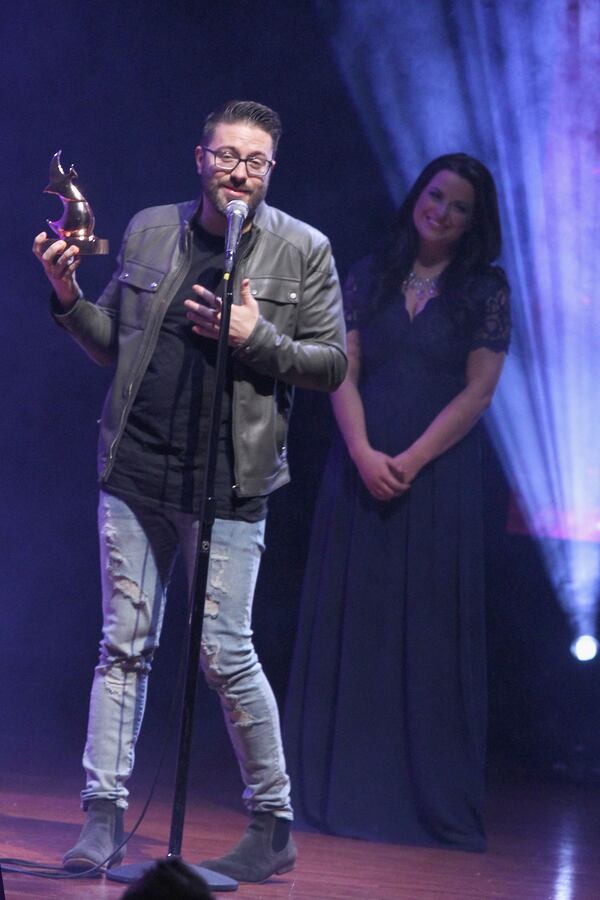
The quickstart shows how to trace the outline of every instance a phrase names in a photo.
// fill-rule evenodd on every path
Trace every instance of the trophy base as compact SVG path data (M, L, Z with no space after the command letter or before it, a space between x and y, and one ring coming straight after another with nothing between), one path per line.
M42 253L58 240L64 240L68 246L78 246L80 255L105 255L109 253L109 242L107 239L91 238L63 238L56 236L45 241L42 245Z

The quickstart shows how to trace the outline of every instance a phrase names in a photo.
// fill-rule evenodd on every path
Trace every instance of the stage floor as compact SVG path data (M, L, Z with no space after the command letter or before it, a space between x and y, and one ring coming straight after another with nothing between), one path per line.
M423 900L437 898L529 900L596 900L600 895L600 792L597 788L555 783L530 782L498 784L490 788L488 806L489 851L485 854L470 854L344 839L307 832L295 832L300 855L294 872L261 885L240 885L236 895L221 893L215 896L237 896L246 900L291 898L299 900ZM81 815L75 798L80 784L70 780L56 783L4 771L0 778L0 857L23 857L56 865L65 849L73 844L79 832ZM184 836L184 857L189 863L224 852L238 840L246 825L245 815L227 805L190 794ZM3 872L6 899L88 898L92 900L121 897L124 886L101 879L78 881L51 881ZM170 799L164 790L153 802L136 836L131 840L126 863L154 859L165 855L170 825ZM130 828L140 807L133 803L126 823Z

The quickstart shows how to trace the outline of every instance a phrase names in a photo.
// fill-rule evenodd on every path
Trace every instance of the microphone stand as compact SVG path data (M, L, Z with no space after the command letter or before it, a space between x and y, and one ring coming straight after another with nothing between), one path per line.
M175 779L168 858L181 856L194 711L199 664L212 531L216 510L214 487L222 404L227 369L229 324L233 299L233 274L235 266L235 250L226 250L224 275L225 291L221 312L221 324L218 338L214 389L203 490L199 514L199 527L193 583L190 594L184 691L181 711L179 745ZM213 891L236 891L239 884L236 880L200 866L186 863L202 877ZM106 878L126 884L136 881L155 863L147 862L116 867L107 871Z

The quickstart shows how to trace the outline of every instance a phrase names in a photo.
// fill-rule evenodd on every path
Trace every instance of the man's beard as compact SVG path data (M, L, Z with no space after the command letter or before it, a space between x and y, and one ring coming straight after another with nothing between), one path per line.
M215 183L212 179L203 180L203 193L216 210L225 215L227 206L230 201L223 198L218 192L225 187L222 183ZM267 185L263 182L259 188L239 199L243 199L248 205L249 209L248 218L252 218L258 206L265 196L267 191ZM232 185L231 189L236 190Z

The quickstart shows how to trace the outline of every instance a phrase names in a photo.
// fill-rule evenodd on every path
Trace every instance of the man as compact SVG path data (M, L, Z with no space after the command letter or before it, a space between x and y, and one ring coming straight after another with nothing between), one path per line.
M43 252L44 232L35 239L34 248L54 289L55 320L100 364L117 364L101 418L99 447L99 516L104 620L100 656L92 687L87 739L83 761L87 777L81 800L87 818L77 844L64 856L65 869L79 871L104 861L121 841L136 741L142 721L148 676L160 634L167 587L176 552L182 550L190 584L193 570L221 306L219 296L223 267L226 206L232 199L245 200L250 210L238 252L229 335L230 352L220 429L215 491L217 510L213 529L202 643L202 668L211 687L217 689L245 785L244 798L252 820L241 842L227 856L200 864L242 881L260 881L293 868L296 852L290 833L292 813L276 703L254 650L250 625L253 594L261 554L268 494L289 480L285 441L294 385L332 391L342 382L346 367L339 283L327 238L310 227L264 203L282 128L277 113L258 103L234 101L209 114L195 157L202 188L199 201L143 210L127 227L114 277L96 304L85 299L74 276L80 261L77 248L58 241ZM110 864L120 863L125 851L120 850Z

